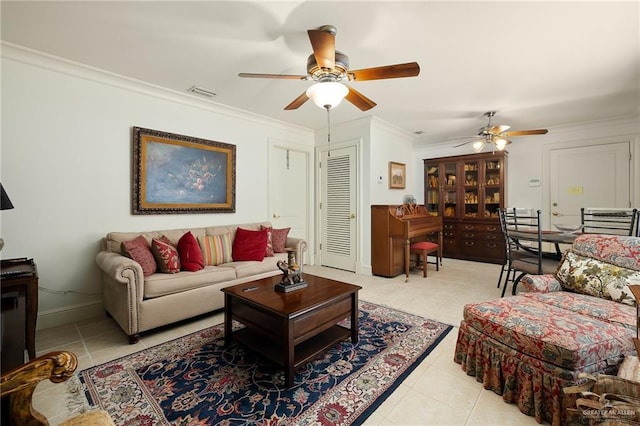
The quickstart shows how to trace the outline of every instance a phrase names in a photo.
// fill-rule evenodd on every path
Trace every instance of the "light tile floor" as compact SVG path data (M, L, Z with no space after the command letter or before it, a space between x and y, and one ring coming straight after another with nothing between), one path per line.
M537 425L534 419L521 413L515 405L504 403L500 396L486 390L474 378L467 376L453 360L454 349L463 307L467 303L500 297L500 290L495 287L501 266L444 258L444 265L437 272L434 265L429 265L428 278L423 278L420 270L412 273L409 282L405 283L403 275L393 278L367 276L325 267L305 266L305 272L353 283L363 287L359 294L361 300L385 305L453 325L454 329L379 408L365 421L367 425ZM145 334L137 344L129 346L125 335L112 319L103 318L37 331L36 340L38 354L60 349L71 350L79 356L78 371L143 349L222 322L223 312L216 312L209 316ZM52 426L70 416L67 406L69 397L68 386L61 384L55 385L47 381L37 386L33 405L50 419Z

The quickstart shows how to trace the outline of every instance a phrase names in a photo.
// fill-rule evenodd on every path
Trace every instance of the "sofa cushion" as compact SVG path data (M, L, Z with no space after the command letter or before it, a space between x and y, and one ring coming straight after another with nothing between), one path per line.
M236 278L236 272L234 268L223 266L206 266L201 270L193 272L183 271L173 274L155 274L145 279L144 286L144 298L148 299L186 291L197 288L208 286L233 280Z
M265 257L267 241L267 230L263 229L258 231L249 230L241 228L237 228L232 249L232 255L233 261L262 261Z
M141 266L145 277L157 272L157 264L148 242L144 236L139 235L135 239L122 242L122 249L124 254L134 260Z
M245 261L233 262L222 266L232 266L236 271L237 278L243 278L268 272L275 271L279 271L277 264L277 260L287 260L287 255L280 253L273 256L275 257L265 257L262 262L250 261Z
M103 241L103 249L107 251L124 254L121 244L122 242L133 239L140 235L142 235L148 242L150 245L152 238L159 238L164 234L175 246L181 236L188 231L191 231L194 236L197 237L206 235L206 231L205 228L182 228L180 229L176 229L141 232L109 232Z
M272 239L274 252L278 253L282 253L286 252L286 243L289 231L290 231L290 227L279 229L272 229Z
M577 237L572 245L571 250L579 255L599 260L603 262L630 269L640 272L640 239L636 237L598 234L582 234Z
M152 239L151 250L154 255L159 271L165 273L175 273L180 272L180 261L178 252L176 248L166 236Z
M464 320L470 326L481 332L522 353L560 367L572 370L580 369L606 359L617 360L622 355L632 351L631 337L635 336L635 331L621 324L635 319L635 309L630 306L585 295L566 292L552 293L522 293L516 296L466 305L464 309Z
M194 272L203 269L205 265L201 248L198 242L191 232L189 231L179 239L177 246L182 271L183 270Z
M267 244L266 248L265 257L270 257L274 256L273 244L272 239L272 227L267 227L261 226L261 229L266 229L267 231Z
M232 260L232 237L231 231L220 235L209 235L198 238L204 260L205 265L214 266L233 261Z
M565 253L561 263L556 272L556 276L564 290L585 294L630 305L635 307L635 299L627 286L633 281L640 282L640 272L574 253L572 249Z

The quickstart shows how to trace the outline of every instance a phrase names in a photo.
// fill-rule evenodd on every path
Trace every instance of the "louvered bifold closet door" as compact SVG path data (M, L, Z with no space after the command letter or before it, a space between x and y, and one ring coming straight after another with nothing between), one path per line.
M323 154L321 171L323 186L323 192L321 209L322 221L322 228L321 255L323 265L351 271L355 271L357 238L356 237L356 190L357 186L356 169L356 152L355 147L331 150L330 155Z

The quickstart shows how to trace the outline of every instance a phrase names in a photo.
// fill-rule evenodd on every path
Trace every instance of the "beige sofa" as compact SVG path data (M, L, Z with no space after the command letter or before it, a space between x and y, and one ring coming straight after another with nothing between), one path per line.
M101 270L105 309L116 321L129 337L129 343L136 343L140 337L140 333L146 331L205 313L224 308L224 296L220 289L225 287L275 275L282 274L275 264L279 260L287 260L287 253L277 253L272 257L265 257L263 261L244 261L224 263L217 266L207 266L202 270L194 272L183 271L173 274L157 272L144 278L141 265L123 254L121 243L142 235L150 242L152 238L160 238L163 234L176 245L182 235L189 231L197 238L207 235L219 235L231 232L234 237L237 228L259 230L261 225L271 227L270 222L258 222L245 224L139 232L111 232L102 240L102 250L96 255L96 262ZM303 239L288 236L286 247L296 248L296 261L302 266L307 242Z

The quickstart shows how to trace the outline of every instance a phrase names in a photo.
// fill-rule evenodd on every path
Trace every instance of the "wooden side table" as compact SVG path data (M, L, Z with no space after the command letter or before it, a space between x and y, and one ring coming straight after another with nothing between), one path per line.
M38 278L37 267L33 259L20 258L3 260L0 263L0 280L2 298L2 372L24 363L24 350L26 346L30 361L36 357L35 344L35 335L38 307ZM16 357L10 358L9 364L5 366L5 356L10 356L14 346L16 351L21 350L22 357L17 365L11 365L18 362ZM11 342L10 347L5 346L5 342Z

